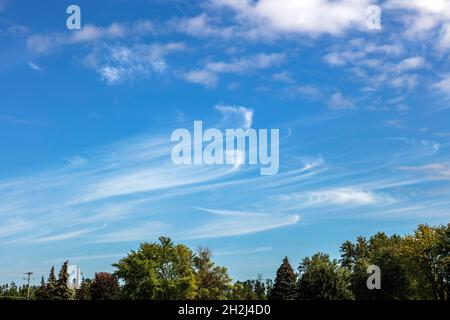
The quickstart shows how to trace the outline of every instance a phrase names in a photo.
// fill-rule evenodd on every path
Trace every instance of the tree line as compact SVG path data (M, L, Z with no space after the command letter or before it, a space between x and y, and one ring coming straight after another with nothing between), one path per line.
M46 281L42 277L40 285L30 288L32 298L42 300L115 300L119 299L140 300L176 300L180 299L219 300L329 300L426 299L447 300L450 292L450 224L433 227L426 225L419 225L413 233L405 236L394 235L390 236L380 232L368 238L359 236L355 242L347 241L340 246L340 259L331 259L329 255L320 252L301 260L295 272L286 256L278 269L274 280L258 278L250 280L233 282L225 267L216 265L212 259L212 252L206 248L199 248L196 253L183 244L176 244L169 238L161 236L157 242L140 244L139 248L113 264L116 270L112 273L102 272L96 273L93 279L83 278L79 289L72 289L68 284L67 261L62 265L57 278L53 266ZM381 288L370 290L367 286L368 273L366 268L371 265L376 265L380 268ZM20 288L12 284L0 287L0 297L23 297L27 291L25 285Z

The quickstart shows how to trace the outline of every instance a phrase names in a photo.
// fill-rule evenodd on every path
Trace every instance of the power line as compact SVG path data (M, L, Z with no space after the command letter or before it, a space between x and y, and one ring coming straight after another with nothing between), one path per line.
M25 273L27 276L27 300L31 299L30 298L30 283L31 277L33 274L33 272L27 272Z

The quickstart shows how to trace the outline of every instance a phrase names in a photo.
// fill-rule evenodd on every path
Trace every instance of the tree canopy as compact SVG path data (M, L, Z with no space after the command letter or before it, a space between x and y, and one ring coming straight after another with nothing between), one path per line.
M351 290L350 273L344 268L339 265L337 260L331 260L327 254L321 253L317 253L310 258L308 257L303 259L299 266L299 272L298 291L297 298L304 300L341 300L352 299L353 295Z
M297 294L296 290L297 276L290 264L286 256L277 271L276 276L272 290L271 289L270 299L277 300L292 300L296 298Z
M155 300L174 299L193 299L196 295L197 284L193 262L194 254L187 246L180 244L175 245L168 237L160 237L158 242L141 244L137 251L133 251L113 266L117 268L116 274L124 283L122 290L125 297L131 299L151 299Z
M340 247L340 260L332 259L328 254L319 252L300 261L297 274L289 263L288 256L284 258L276 273L274 281L259 276L255 279L232 281L226 268L215 264L211 249L199 248L195 253L184 244L174 244L170 238L162 237L156 242L142 243L136 251L132 250L128 255L113 265L116 269L114 273L100 272L96 273L94 279L83 278L81 285L75 291L69 286L68 261L63 262L57 278L55 274L55 268L51 267L46 283L43 276L38 287L17 286L14 282L0 286L0 299L27 299L29 290L31 299L48 300L68 300L72 299L85 300L143 299L148 300L192 299L211 300L254 300L275 299L330 300L353 299L361 300L384 299L425 299L448 300L450 289L450 224L433 227L420 224L412 234L401 236L379 232L367 238L361 236L352 241L344 241ZM379 270L381 289L368 288L369 272L375 266Z

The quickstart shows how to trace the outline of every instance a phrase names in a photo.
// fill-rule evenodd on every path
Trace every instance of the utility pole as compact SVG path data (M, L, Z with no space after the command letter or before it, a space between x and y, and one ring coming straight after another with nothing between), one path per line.
M30 281L31 277L33 274L33 272L27 272L25 273L27 276L27 300L31 299L30 298Z

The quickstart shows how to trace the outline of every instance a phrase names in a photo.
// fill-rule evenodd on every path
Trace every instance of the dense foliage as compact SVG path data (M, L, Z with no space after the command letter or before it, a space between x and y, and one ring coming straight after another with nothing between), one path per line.
M280 267L278 268L274 284L269 297L270 299L279 300L294 300L297 296L296 290L297 276L290 264L287 257L285 257Z
M120 288L118 280L116 276L106 272L100 272L96 273L94 279L90 285L89 291L89 295L92 300L116 300L120 298Z
M158 242L141 244L137 251L132 251L125 257L113 265L117 269L113 274L102 272L96 273L93 280L84 279L77 291L68 286L67 261L62 265L57 278L53 266L46 281L43 276L39 287L17 286L14 282L0 287L0 299L26 299L29 289L30 299L51 300L85 300L144 299L148 300L181 299L222 300L226 299L243 300L279 299L286 300L342 300L355 299L360 300L383 299L425 299L448 300L450 291L450 224L443 226L432 227L427 225L419 225L413 234L404 236L395 235L389 236L381 232L368 238L358 237L355 242L347 241L340 246L341 256L339 261L324 253L318 253L303 259L299 264L296 273L286 256L277 271L274 281L270 280L259 279L232 282L225 267L216 265L212 260L212 251L201 247L196 253L183 244L174 244L168 237L161 237ZM370 290L367 285L369 275L367 269L372 265L379 267L381 274L381 289Z
M176 245L168 238L160 236L159 243L143 243L137 251L133 251L113 266L118 269L115 273L124 283L122 289L124 297L128 299L151 299L155 300L174 299L194 299L197 292L197 284L193 261L194 257L193 253L187 246L180 244Z
M197 291L196 298L203 300L226 300L232 287L232 282L228 275L226 267L216 266L212 260L212 252L208 249L204 248L200 248L197 253L197 255L193 258L193 262L196 278Z

